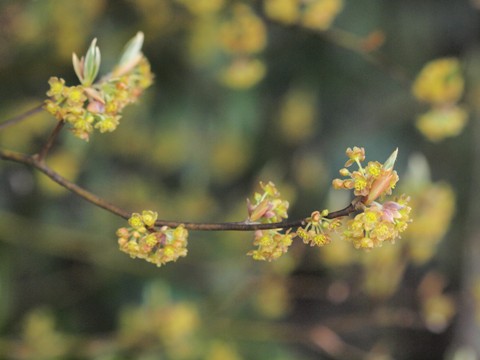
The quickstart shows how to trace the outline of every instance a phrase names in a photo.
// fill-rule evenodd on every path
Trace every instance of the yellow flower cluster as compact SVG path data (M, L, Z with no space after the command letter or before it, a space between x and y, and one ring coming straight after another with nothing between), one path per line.
M306 1L298 0L264 0L264 7L266 15L273 20L289 25L298 24L307 28L323 31L329 28L338 14L342 11L344 4L343 0L310 0Z
M425 65L415 80L412 90L414 95L417 99L428 103L435 104L449 103L458 101L463 92L464 86L464 80L461 74L460 62L454 58L442 58L430 62Z
M80 60L74 54L74 66L82 85L76 86L66 86L64 80L52 76L49 81L50 88L46 95L50 98L45 101L44 108L60 121L65 121L71 125L71 131L79 138L88 141L91 134L95 128L102 133L114 131L118 125L124 107L137 101L138 97L152 84L153 78L148 60L144 57L138 47L134 53L130 53L128 58L122 59L114 71L96 84L92 84L94 75L87 78L85 74L88 57ZM99 65L99 57L98 59L97 70Z
M255 234L253 245L259 247L255 250L252 250L246 254L250 256L255 260L263 260L270 261L278 259L282 255L287 252L289 248L293 241L294 233L287 232L283 234L276 230L257 230Z
M431 141L436 142L448 137L456 136L462 131L468 120L468 113L463 107L458 105L459 100L463 94L464 88L464 81L458 59L452 58L442 58L427 63L421 71L415 80L412 89L414 95L418 100L431 104L430 110L418 117L416 125L419 130Z
M188 231L181 225L174 229L164 226L158 231L154 230L154 225L157 218L157 213L152 211L143 211L142 214L134 213L128 220L130 228L123 227L117 230L118 241L120 250L128 254L133 258L140 258L160 266L168 262L175 261L180 257L185 257L187 254L187 247Z
M264 183L260 182L263 193L255 193L253 203L247 198L248 222L271 223L279 222L288 217L288 201L280 199L280 193L273 182ZM286 252L291 244L294 234L288 231L282 234L280 230L274 229L275 230L256 231L253 245L259 247L247 253L247 255L251 256L256 260L265 260L270 261L276 259Z
M303 228L298 228L296 234L298 236L302 239L305 244L310 244L310 246L317 246L321 247L330 243L331 239L329 232L335 231L341 224L339 219L335 219L331 220L324 217L328 215L328 210L323 210L322 212L316 211L312 213L310 218L307 219L307 225Z
M399 236L399 234L405 231L410 220L409 215L411 208L408 206L409 198L403 195L396 201L391 201L381 204L375 202L361 213L355 216L355 218L348 221L346 225L346 230L343 231L343 235L347 240L351 241L355 248L360 249L371 249L375 247L381 247L384 241L389 241L394 242Z
M386 195L390 195L398 180L398 175L393 169L397 154L396 149L384 164L377 162L369 162L365 168L361 165L365 158L365 149L357 147L347 149L346 154L349 159L345 164L345 168L340 170L340 175L350 177L345 180L337 179L333 180L333 188L338 189L353 189L356 196L360 197L363 212L357 215L346 223L346 228L343 232L343 237L352 242L355 248L369 249L381 246L384 241L388 240L393 242L407 228L409 220L409 214L411 209L408 205L409 198L403 195L396 201L390 201L380 204L374 200ZM355 163L359 170L351 172L346 168Z
M289 217L287 212L289 205L288 201L283 200L279 197L281 196L274 183L270 181L266 184L260 181L260 186L264 192L262 193L255 192L254 197L254 201L253 203L247 198L248 221L251 222L270 223L279 222Z
M349 159L345 164L345 168L343 168L339 171L342 176L348 176L348 179L334 179L332 183L334 189L353 189L356 196L363 196L363 202L368 205L381 196L386 195L390 195L392 191L399 179L397 173L393 169L393 164L396 158L397 152L395 151L387 161L383 165L377 161L368 163L364 169L361 162L365 160L365 152L364 148L354 147L353 149L349 148L345 152ZM359 167L357 171L350 172L347 168L354 163Z
M263 62L255 56L264 49L266 45L267 37L266 28L264 22L254 12L250 7L245 4L237 4L233 6L231 18L221 24L219 31L219 40L221 48L229 57L229 65L220 71L219 78L222 83L229 87L237 89L247 89L257 84L264 76L266 72L266 68Z
M417 119L416 125L420 132L429 140L433 142L437 142L444 139L446 137L453 137L460 134L468 121L468 112L463 107L457 106L447 106L445 107L436 107L421 115Z

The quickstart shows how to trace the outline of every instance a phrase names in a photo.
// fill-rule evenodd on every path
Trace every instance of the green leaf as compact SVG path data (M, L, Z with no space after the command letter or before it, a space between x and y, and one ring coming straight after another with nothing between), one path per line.
M142 45L143 47L144 36L143 32L138 32L125 46L119 61L118 65L120 66L127 64L137 58L141 51Z
M398 152L398 148L395 149L395 150L385 162L383 165L383 168L387 170L392 169L393 169L397 156Z
M91 85L94 81L99 71L100 65L101 60L100 51L96 43L97 39L95 38L92 42L89 48L85 57L84 67L83 72L83 80L82 84L87 86Z

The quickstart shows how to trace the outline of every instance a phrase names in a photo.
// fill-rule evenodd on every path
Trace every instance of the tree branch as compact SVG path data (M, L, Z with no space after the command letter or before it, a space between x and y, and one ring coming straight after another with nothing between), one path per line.
M62 121L58 121L57 125L55 127L47 140L47 141L38 153L32 157L37 161L41 163L43 163L45 158L47 155L59 133L65 124L65 122L61 120Z
M45 164L45 162L37 155L31 156L7 150L0 150L0 158L2 159L24 164L35 168L43 173L58 184L75 194L93 204L125 219L129 219L132 213L114 205L63 177ZM304 219L266 224L242 222L212 223L203 223L157 220L155 225L161 227L161 226L176 227L183 224L185 228L189 230L210 231L250 231L272 229L286 229L304 226L308 223L305 217ZM331 219L346 216L357 211L357 205L361 199L355 198L348 206L343 209L329 213L326 218Z

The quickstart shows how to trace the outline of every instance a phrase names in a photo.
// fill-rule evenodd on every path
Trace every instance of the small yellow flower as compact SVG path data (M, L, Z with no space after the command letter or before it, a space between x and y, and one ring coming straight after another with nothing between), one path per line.
M376 178L380 176L382 168L382 164L380 162L376 161L374 162L368 162L368 164L366 168L365 167L365 172L369 175L370 175L374 178Z
M365 196L367 195L369 191L367 178L361 173L357 171L356 171L352 173L352 178L354 181L354 194L358 196Z
M134 229L140 229L144 227L144 224L142 216L138 213L133 213L129 219L128 222Z
M119 228L116 233L117 237L122 238L127 238L131 235L130 234L127 228L123 227L121 228Z
M68 103L71 105L79 104L83 104L87 99L84 90L82 86L74 86L70 87L65 87L64 90L64 94L67 98Z
M46 93L48 97L53 97L54 99L58 99L63 96L62 95L64 90L65 84L65 80L61 78L55 77L51 77L48 82L50 86L50 90Z
M352 149L347 147L346 154L349 159L345 164L344 166L347 167L351 166L353 163L357 163L361 162L365 160L365 149L362 147L358 147L356 146Z
M148 227L152 227L155 223L158 217L158 213L150 210L144 210L142 213L141 217L144 224Z
M363 225L365 230L371 230L375 228L379 221L381 217L381 215L379 211L374 208L369 208L364 211L364 213L360 215L363 219L364 225Z
M53 101L49 99L48 98L45 102L44 109L48 112L56 117L58 117L59 114L62 115L61 112L61 108L58 104L58 103Z
M381 241L383 241L389 239L394 239L396 235L395 230L393 224L383 221L379 223L375 226L375 227L370 234L372 238L375 238Z
M346 188L344 186L344 180L339 179L335 179L332 181L332 185L334 189L342 189Z
M118 125L119 121L117 116L103 116L102 119L95 124L95 128L99 129L100 133L110 132L114 131Z
M186 240L188 236L188 231L183 227L185 226L181 225L174 229L173 234L174 239L183 241L187 241Z
M371 249L374 247L374 243L373 243L372 239L371 239L367 237L364 237L357 243L358 247L358 248L365 249Z
M340 175L343 176L348 176L350 175L350 171L348 169L344 168L343 168L339 170Z
M150 247L151 247L155 246L158 242L158 241L157 237L155 233L152 233L148 235L144 238L145 243Z
M268 196L274 197L278 197L280 194L275 185L272 181L270 181L266 184L265 184L262 182L260 182L260 185L262 189Z
M311 246L315 245L320 247L326 245L330 243L331 241L330 237L329 237L325 234L316 234L316 235L312 237Z
M170 261L174 258L176 251L174 247L170 245L168 245L164 247L163 252L166 261Z

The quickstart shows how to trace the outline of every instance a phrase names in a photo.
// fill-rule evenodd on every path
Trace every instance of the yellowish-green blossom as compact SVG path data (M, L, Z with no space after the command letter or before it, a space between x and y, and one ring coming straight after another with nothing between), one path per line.
M100 56L98 48L94 40L85 57L79 59L74 53L73 60L74 68L82 85L74 86L66 86L64 80L56 77L50 78L49 82L50 88L46 95L50 98L45 101L44 108L60 121L65 121L71 125L71 131L79 138L88 141L94 129L98 129L102 133L114 131L118 125L124 107L135 102L145 89L152 84L153 78L148 61L140 51L143 40L143 34L138 33L130 47L126 58L124 53L120 64L109 74L97 82L93 83L99 68Z
M133 258L139 258L160 266L178 259L187 255L188 231L181 225L173 229L165 226L158 230L153 227L158 216L157 213L150 210L146 210L141 213L133 213L128 222L131 227L127 228L124 227L117 230L118 243L120 250L128 254Z

